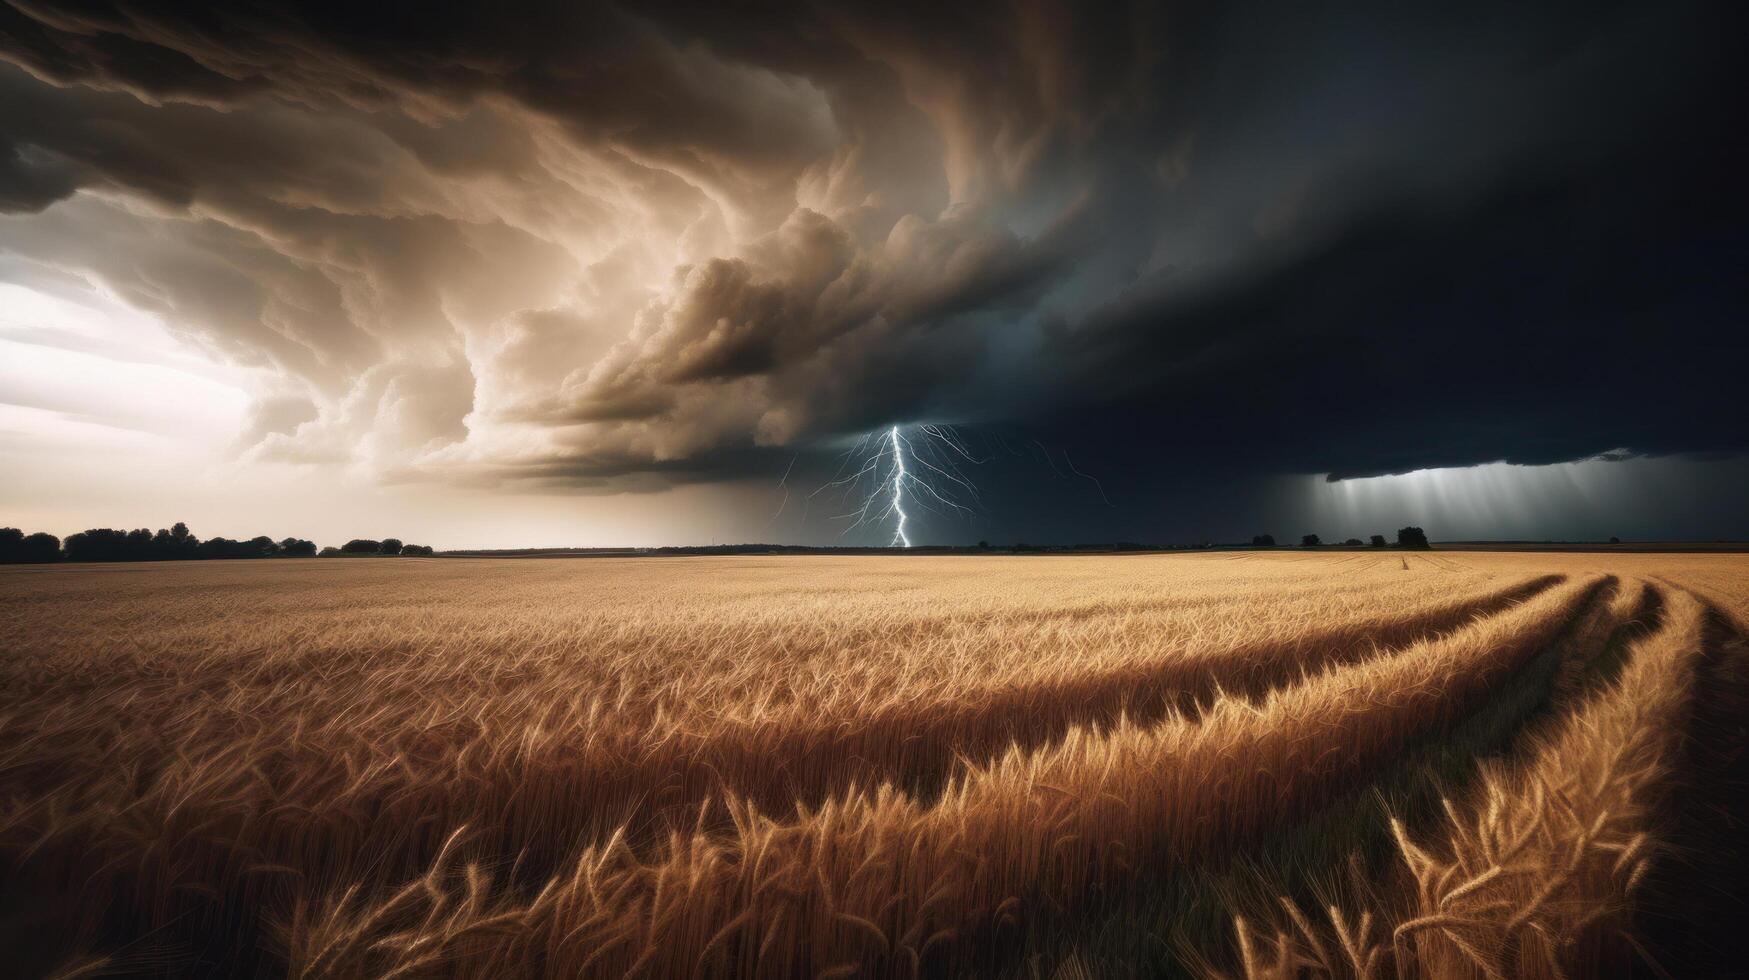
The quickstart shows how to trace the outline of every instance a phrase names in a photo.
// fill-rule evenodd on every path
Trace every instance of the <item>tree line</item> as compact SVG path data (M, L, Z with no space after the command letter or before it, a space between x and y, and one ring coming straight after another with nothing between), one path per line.
M1370 546L1376 548L1395 547L1400 549L1419 550L1430 550L1430 544L1424 531L1421 527L1409 526L1398 530L1394 545L1389 543L1383 534L1375 534L1370 536ZM1276 547L1276 541L1272 533L1253 536L1252 547ZM1319 534L1304 534L1301 539L1301 547L1317 547L1323 544ZM1363 542L1358 538L1350 538L1343 542L1344 546L1355 547L1367 546L1367 542Z
M352 539L339 549L329 547L322 549L321 556L328 557L399 556L429 556L434 553L433 548L429 546L406 544L396 538L388 538L380 541L365 539Z
M392 538L376 541L360 539L348 542L344 547L319 549L312 541L290 537L277 541L264 535L241 541L218 536L203 540L192 534L185 523L178 522L171 528L154 531L145 527L131 530L95 528L69 535L65 540L44 532L26 534L18 528L0 528L0 564L71 562L116 562L314 557L319 556L427 556L434 553L430 546L409 545Z

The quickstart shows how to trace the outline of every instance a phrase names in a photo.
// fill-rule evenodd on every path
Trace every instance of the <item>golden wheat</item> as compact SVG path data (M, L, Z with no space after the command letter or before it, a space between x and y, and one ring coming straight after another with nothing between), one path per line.
M139 954L129 937L225 936L206 948L233 969L288 969L301 976L870 972L1013 970L998 937L1075 925L1189 867L1224 861L1365 785L1407 742L1438 738L1548 648L1572 649L1555 700L1576 719L1604 697L1582 675L1614 624L1681 613L1686 581L1719 604L1746 591L1739 558L1458 554L1400 561L1362 554L1251 556L213 563L201 566L72 566L0 573L0 857L7 907L23 908L46 965ZM1603 612L1595 604L1609 571L1624 579Z
M329 909L351 924L327 923L325 931L355 935L382 927L388 935L356 944L367 960L337 972L365 973L398 967L384 950L419 950L471 975L485 975L505 962L572 973L593 965L606 976L645 967L663 976L703 969L709 956L737 957L740 968L779 975L921 963L931 939L968 934L989 919L1035 914L1039 903L1071 908L1090 893L1117 888L1141 866L1159 870L1222 846L1242 845L1267 826L1317 804L1340 782L1401 741L1456 717L1491 685L1550 641L1598 582L1592 581L1538 596L1510 612L1375 660L1331 671L1270 694L1261 704L1224 696L1196 719L1173 717L1148 727L1121 719L1107 731L1078 725L1059 743L1038 751L1013 750L987 767L974 768L931 804L886 787L834 801L793 821L774 821L746 808L731 835L678 834L649 862L624 845L587 849L572 873L549 881L533 904L493 910L521 923L515 932L463 930L447 920L437 932L399 913L411 906L428 915L429 889L374 907ZM472 874L467 888L490 898ZM1370 723L1358 732L1350 720L1359 714ZM603 953L617 940L620 954Z
M1383 976L1392 965L1396 976L1465 977L1538 977L1601 976L1624 967L1627 951L1647 955L1632 937L1627 911L1658 849L1652 815L1661 779L1668 777L1696 659L1700 656L1702 609L1691 597L1677 594L1660 632L1638 643L1620 680L1569 715L1523 766L1487 766L1468 801L1445 804L1448 822L1441 842L1413 841L1397 820L1392 827L1407 872L1399 892L1378 896L1372 908L1358 912L1331 906L1322 927L1284 900L1288 918L1270 940L1257 936L1243 915L1236 922L1247 977Z

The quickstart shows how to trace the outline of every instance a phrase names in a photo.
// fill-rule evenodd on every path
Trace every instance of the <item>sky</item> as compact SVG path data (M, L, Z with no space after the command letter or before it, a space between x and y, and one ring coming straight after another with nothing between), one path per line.
M1435 539L1749 539L1749 213L1743 12L1726 3L1294 3L618 4L244 2L218 5L0 0L0 523L55 532L187 522L202 536L399 537L450 548L775 542L889 544L904 509L911 543L1295 540L1305 532L1336 540L1420 525Z

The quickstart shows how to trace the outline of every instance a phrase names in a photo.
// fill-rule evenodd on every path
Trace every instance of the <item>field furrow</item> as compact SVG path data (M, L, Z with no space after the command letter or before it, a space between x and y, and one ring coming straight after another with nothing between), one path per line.
M1255 639L1227 648L1176 645L1164 648L1157 659L1114 669L1011 684L980 692L918 690L912 697L876 710L796 713L750 721L726 720L704 729L679 728L663 741L618 752L597 754L553 770L480 773L480 780L521 787L523 801L540 794L599 826L633 825L632 837L643 840L652 825L690 824L700 804L732 797L780 817L798 805L812 806L856 788L888 783L923 801L935 797L955 772L1010 751L1028 751L1061 739L1073 726L1108 725L1123 717L1136 724L1148 724L1172 712L1192 713L1218 693L1251 698L1331 665L1354 662L1490 615L1559 583L1561 576L1542 576L1475 598L1448 602L1401 616L1367 616L1329 627ZM518 806L509 804L507 824L546 825L540 813L518 821ZM423 810L414 798L406 805Z
M1014 751L952 785L932 806L888 788L829 803L798 820L774 821L746 808L734 835L676 834L662 857L649 861L619 842L586 850L571 875L555 878L531 903L507 894L499 908L476 874L465 903L514 928L477 929L433 913L432 894L456 887L465 847L450 865L439 861L427 883L370 904L332 895L304 907L293 936L294 964L308 974L401 968L417 957L439 956L448 968L470 976L502 963L611 976L645 968L661 975L730 967L782 976L839 968L903 971L933 956L951 956L952 940L1013 920L1083 905L1107 891L1247 840L1318 805L1410 738L1453 721L1571 626L1604 582L1591 577L1547 592L1460 631L1363 664L1335 668L1262 699L1222 697L1197 720L1170 718L1150 727L1123 720L1106 731L1078 726L1058 745L1033 753Z
M1737 610L1749 607L1740 597L1711 587L1703 579L1695 593L1708 607L1702 626L1702 654L1692 679L1692 705L1667 777L1668 795L1657 825L1662 848L1635 903L1633 925L1653 961L1673 976L1725 976L1749 962L1749 933L1740 927L1749 915L1749 899L1742 886L1749 873L1749 711L1749 628Z
M538 671L454 677L447 664L481 661L480 651L422 646L415 673L360 671L359 665L402 663L396 644L382 639L372 660L292 644L245 662L239 653L193 675L168 648L182 632L146 636L142 670L156 676L150 685L118 686L69 667L46 697L66 705L81 681L93 690L81 714L20 714L0 731L0 756L17 784L60 785L62 791L15 799L4 813L0 841L30 858L28 873L41 880L79 876L96 859L112 895L172 893L177 903L112 912L146 930L180 917L199 924L202 903L233 908L277 901L291 883L272 868L297 868L319 880L395 881L429 864L455 825L469 824L481 852L517 856L520 876L538 881L585 846L624 828L636 839L655 840L656 820L689 828L701 803L713 805L717 824L728 819L720 801L732 796L775 815L887 781L924 800L938 792L955 767L1060 739L1070 726L1155 719L1223 690L1253 696L1305 672L1458 626L1549 587L1561 577L1541 574L1500 586L1427 589L1395 582L1363 583L1349 602L1345 583L1286 582L1272 592L1279 613L1259 617L1206 588L1119 618L1087 634L1088 604L1071 605L1056 632L1031 629L1016 641L1009 609L986 615L925 617L920 625L869 621L842 631L855 642L894 652L918 641L933 659L979 658L979 675L889 669L889 683L866 682L867 696L832 706L790 701L752 712L699 707L644 717L638 706L556 689L566 662L537 661ZM1085 673L1016 671L1001 685L986 650L999 647L1018 665L1053 662L1043 650L1090 649ZM805 625L767 639L804 652L827 644L826 635ZM79 768L124 747L125 780L107 779ZM1308 595L1331 619L1313 629L1293 628ZM598 638L601 647L653 645L623 626ZM361 689L372 694L368 714L353 700Z
M13 973L454 977L573 976L1171 976L1288 967L1317 975L1457 974L1609 975L1628 958L1647 974L1716 975L1741 874L1749 662L1734 616L1749 609L1749 567L1733 556L1280 551L1048 558L823 558L222 562L0 570L0 933ZM1477 856L1528 834L1528 849L1493 873ZM1235 909L1250 923L1243 950L1230 927ZM1717 914L1691 914L1701 894Z
M1652 591L1632 582L1609 584L1579 617L1577 625L1528 661L1463 719L1405 744L1403 751L1367 772L1366 780L1251 846L1220 851L1196 867L1151 883L1149 888L1082 923L1034 931L1027 936L1026 961L1084 969L1094 976L1177 976L1189 962L1208 975L1238 968L1237 952L1231 948L1231 908L1274 908L1282 895L1316 906L1338 896L1371 895L1367 883L1394 870L1397 862L1387 818L1394 814L1413 830L1443 819L1440 796L1474 781L1478 760L1514 758L1529 751L1539 735L1561 721L1564 712L1595 684L1626 638L1644 635L1643 619Z
M1618 679L1572 711L1532 754L1511 764L1484 764L1477 786L1448 808L1449 820L1441 833L1414 839L1397 825L1398 847L1405 874L1374 897L1369 908L1330 908L1326 914L1297 914L1259 935L1255 918L1237 921L1243 973L1252 978L1323 976L1531 977L1605 976L1637 960L1652 962L1631 927L1634 898L1663 849L1658 805L1668 799L1691 705L1694 674L1702 656L1705 609L1686 593L1669 595L1664 622L1657 632L1636 642Z

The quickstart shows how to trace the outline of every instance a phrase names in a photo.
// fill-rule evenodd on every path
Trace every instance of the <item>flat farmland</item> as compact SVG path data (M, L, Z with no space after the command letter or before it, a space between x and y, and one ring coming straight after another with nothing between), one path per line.
M0 568L0 935L25 975L554 976L1653 976L1711 971L1736 953L1744 720L1749 717L1749 557L1734 555L1283 551L1099 556L287 560Z

